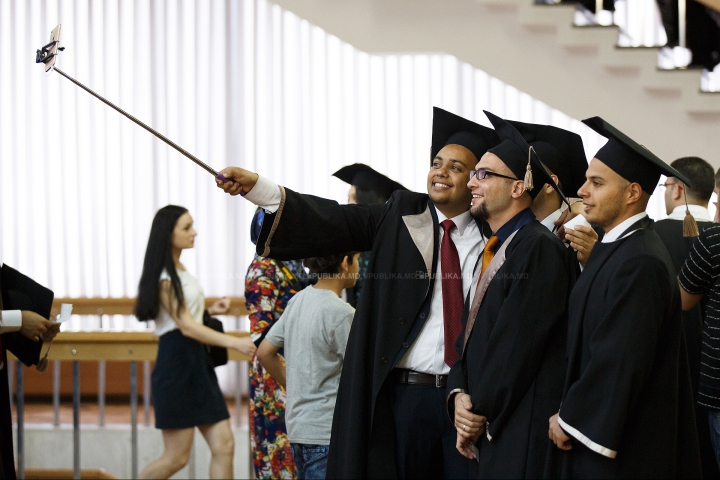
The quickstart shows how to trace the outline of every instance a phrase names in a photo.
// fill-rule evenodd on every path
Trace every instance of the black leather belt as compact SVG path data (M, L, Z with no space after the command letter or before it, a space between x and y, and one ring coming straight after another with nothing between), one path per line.
M397 368L393 370L395 377L399 383L414 385L420 385L433 386L437 388L444 388L447 384L447 375L439 375L423 373L405 369Z

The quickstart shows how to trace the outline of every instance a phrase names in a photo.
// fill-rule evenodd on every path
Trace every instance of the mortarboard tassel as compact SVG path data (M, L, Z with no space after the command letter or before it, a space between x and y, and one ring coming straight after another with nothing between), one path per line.
M525 187L526 191L531 191L534 187L532 176L531 163L531 153L534 152L534 148L530 145L528 152L528 162L524 179Z
M683 237L695 237L699 236L699 231L697 223L693 216L691 215L687 201L686 189L684 189L684 193L686 206L686 213L685 217L683 221Z

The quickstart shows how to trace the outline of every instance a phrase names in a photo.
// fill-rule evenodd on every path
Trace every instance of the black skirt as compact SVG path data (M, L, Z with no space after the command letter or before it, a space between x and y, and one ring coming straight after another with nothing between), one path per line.
M204 344L183 336L179 329L160 336L157 360L151 377L152 395L155 413L155 427L161 429L189 428L202 425L213 424L229 418L229 413L212 364L206 352Z

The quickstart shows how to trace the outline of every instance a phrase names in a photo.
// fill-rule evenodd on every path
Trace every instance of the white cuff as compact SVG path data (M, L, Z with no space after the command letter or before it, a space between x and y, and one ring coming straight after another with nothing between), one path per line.
M258 174L258 179L255 185L244 197L247 200L261 207L271 214L277 211L280 205L282 199L282 195L279 186L270 180Z
M562 420L558 414L558 422L562 429L593 451L609 458L616 458L617 452L602 446L594 442L584 435L579 431Z
M0 318L0 332L10 332L19 330L22 326L22 314L21 310L2 310Z

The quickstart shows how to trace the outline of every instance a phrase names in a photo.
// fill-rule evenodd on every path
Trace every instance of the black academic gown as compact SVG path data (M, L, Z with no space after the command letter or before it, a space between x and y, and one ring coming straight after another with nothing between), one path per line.
M302 258L344 253L350 251L370 251L367 275L350 332L334 414L326 478L396 478L394 424L391 409L393 384L386 381L390 372L411 345L425 320L432 291L432 281L438 247L438 223L435 210L427 195L405 191L396 191L385 205L339 205L335 202L281 188L283 198L276 214L266 215L257 245L257 254L280 259Z
M16 475L13 448L13 437L9 385L7 367L7 349L11 352L27 366L38 363L43 341L33 342L17 332L1 334L2 348L1 356L3 367L0 371L0 459L2 463L2 469L0 473L5 475L1 478L15 479ZM0 295L0 310L2 310L2 299Z
M575 263L560 240L539 222L533 221L520 228L506 249L506 260L491 282L480 306L461 361L453 365L448 382L448 391L461 388L470 394L474 413L485 416L488 422L487 431L492 441L484 433L479 440L478 478L540 478L544 471L548 442L548 419L559 409L566 367L567 301L575 275ZM462 324L467 324L468 307L467 301ZM453 415L454 405L449 404L449 415Z
M568 371L559 415L563 428L573 439L571 451L564 452L553 445L550 449L547 475L554 477L579 478L700 478L701 471L690 380L682 324L678 284L670 256L659 237L652 229L653 221L646 217L632 225L624 234L635 232L612 243L596 243L570 297L568 341ZM617 458L609 458L613 451Z
M699 384L704 308L705 304L704 299L690 310L682 312L682 319L690 369L690 376L692 385L699 444L702 462L703 479L720 479L720 472L711 443L707 408L696 403ZM679 273L689 254L696 237L683 237L683 220L665 219L655 223L654 229L663 242L669 253L676 273ZM700 230L713 224L708 221L703 222L697 222Z

